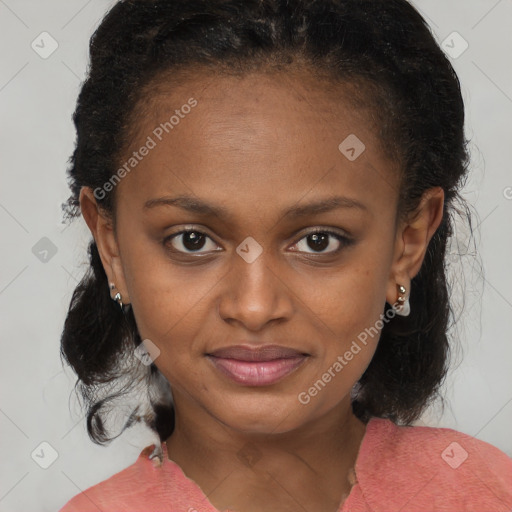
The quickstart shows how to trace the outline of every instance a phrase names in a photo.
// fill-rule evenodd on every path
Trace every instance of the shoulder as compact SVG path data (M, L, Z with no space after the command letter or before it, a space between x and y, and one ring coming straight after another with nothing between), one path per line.
M363 441L356 467L357 478L367 502L375 511L388 510L421 510L512 511L512 459L493 445L453 429L417 426L398 426L386 419L372 418L367 426L367 433Z
M137 504L133 502L134 496L140 492L140 484L144 487L146 479L151 472L151 467L153 463L149 457L153 446L145 448L139 456L136 462L107 479L92 486L81 492L68 501L59 512L81 512L101 510L101 511L114 510L108 507L115 505L119 511L128 510L128 508L124 508L130 500L132 507Z
M58 512L147 512L148 510L173 512L190 508L191 503L200 502L201 495L197 486L183 474L180 467L167 457L166 445L162 442L162 450L164 454L163 464L158 464L158 459L151 459L150 456L156 445L152 445L145 448L133 464L103 481L90 487L76 495L61 508Z

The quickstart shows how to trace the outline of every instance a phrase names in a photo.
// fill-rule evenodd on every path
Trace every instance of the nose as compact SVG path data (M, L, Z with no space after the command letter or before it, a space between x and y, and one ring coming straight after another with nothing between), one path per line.
M231 324L239 323L246 329L250 331L259 331L272 322L283 321L290 318L293 312L293 300L291 292L284 281L283 274L278 271L277 265L272 263L264 250L253 262L246 261L236 253L233 254L233 260L232 270L226 276L219 303L219 313L223 320Z

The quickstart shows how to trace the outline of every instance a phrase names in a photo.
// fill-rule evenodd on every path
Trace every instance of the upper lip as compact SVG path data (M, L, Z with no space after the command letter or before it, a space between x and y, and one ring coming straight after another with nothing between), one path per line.
M211 356L228 359L232 359L244 361L268 361L280 359L293 358L301 356L309 355L298 350L278 345L266 345L257 347L253 347L246 345L236 345L221 348L207 354Z

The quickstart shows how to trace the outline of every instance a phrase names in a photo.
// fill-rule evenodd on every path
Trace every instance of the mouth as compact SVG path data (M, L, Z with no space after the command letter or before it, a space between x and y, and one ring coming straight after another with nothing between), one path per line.
M247 386L266 386L276 383L293 372L305 362L309 355L293 349L276 345L271 345L255 348L251 348L247 346L238 345L220 349L206 355L217 370L234 382Z

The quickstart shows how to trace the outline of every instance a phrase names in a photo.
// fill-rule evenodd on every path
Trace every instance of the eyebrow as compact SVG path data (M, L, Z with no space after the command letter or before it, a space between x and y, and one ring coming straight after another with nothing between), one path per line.
M143 208L145 211L160 206L174 206L199 215L215 215L221 218L225 218L229 217L229 211L224 207L212 204L187 195L181 195L176 197L165 196L149 200L145 203ZM287 216L295 218L319 214L342 208L353 208L368 212L368 208L362 203L352 198L341 196L332 196L309 203L305 205L296 205L289 208L282 212L282 216Z

